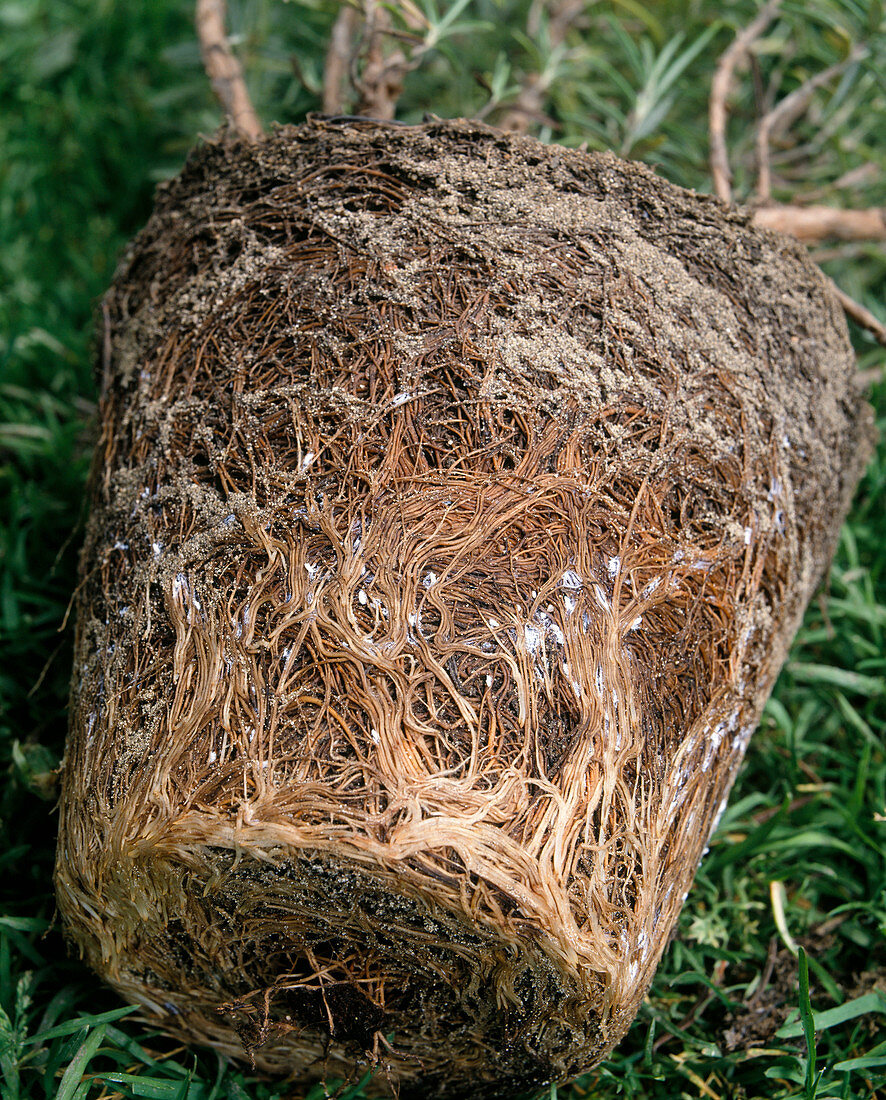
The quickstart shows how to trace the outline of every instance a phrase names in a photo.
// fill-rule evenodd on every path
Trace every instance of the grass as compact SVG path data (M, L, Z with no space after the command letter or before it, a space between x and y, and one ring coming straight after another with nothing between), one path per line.
M185 0L5 0L0 6L0 620L0 1099L150 1097L180 1100L282 1100L290 1093L206 1052L180 1049L140 1024L67 953L53 920L54 774L63 746L71 635L62 625L75 575L83 487L90 459L94 389L90 367L93 311L125 241L146 219L154 183L176 171L196 134L213 130L218 117L202 73ZM810 608L652 990L628 1038L605 1065L558 1096L660 1100L700 1096L738 1100L886 1096L886 767L886 444L880 443L842 536L826 597ZM750 0L723 7L704 0L665 0L649 8L628 0L587 6L592 25L553 50L543 24L529 37L523 31L528 2L474 0L406 85L401 117L497 111L526 70L554 72L542 137L609 148L649 160L675 182L707 189L705 99L716 55L755 8ZM785 16L772 26L736 96L730 131L739 195L752 184L752 117L777 73L782 94L845 55L851 41L871 41L871 55L819 93L774 153L778 197L802 193L854 204L884 203L886 108L881 5L863 0L784 1ZM323 43L336 9L333 3L242 0L230 15L263 117L291 121L316 108ZM866 245L829 249L824 265L846 290L886 320L886 250ZM886 357L866 335L855 332L861 369L882 369ZM842 189L833 183L865 163L879 169ZM886 384L871 393L886 439ZM448 6L425 8L439 23Z

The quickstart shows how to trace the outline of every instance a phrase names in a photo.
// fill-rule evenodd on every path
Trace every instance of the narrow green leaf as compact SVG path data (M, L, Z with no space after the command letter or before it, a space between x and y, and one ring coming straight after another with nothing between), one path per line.
M47 921L37 918L0 916L0 929L5 928L18 931L43 933L49 925Z
M886 1055L878 1056L864 1056L840 1062L833 1067L836 1072L848 1072L882 1068L886 1068Z
M109 1023L106 1033L108 1040L135 1060L145 1066L157 1069L167 1076L187 1077L189 1071L173 1059L165 1057L162 1062L153 1057L133 1038Z
M807 956L804 948L800 945L798 958L799 964L799 1005L800 1017L807 1051L805 1088L806 1100L815 1100L816 1084L816 1048L814 1018L809 991L809 972Z
M886 1014L886 995L878 991L873 991L847 1002L842 1005L813 1014L814 1026L816 1031L826 1030L868 1013L877 1012ZM793 1038L802 1034L802 1025L798 1020L783 1026L776 1034L778 1038Z
M125 1006L125 1007L88 1017L81 1017L56 1026L30 1037L24 1041L25 1045L36 1043L42 1043L49 1039L72 1034L85 1028L108 1023L136 1011L137 1006Z
M194 1100L202 1090L194 1089L189 1090L190 1080L172 1080L119 1072L111 1072L99 1075L98 1079L109 1084L121 1084L127 1086L133 1096L147 1100L184 1100L187 1096Z
M104 1037L105 1025L100 1025L91 1032L84 1041L65 1071L60 1083L56 1096L56 1100L73 1100L80 1089L82 1076L88 1063L99 1048Z
M875 603L866 603L859 599L848 599L835 597L830 599L827 606L829 614L835 620L842 615L879 626L886 626L886 606Z
M666 34L663 24L653 15L650 5L638 2L638 0L614 0L614 5L622 8L631 15L644 23L656 42L663 44Z
M835 666L807 663L789 662L787 668L796 680L800 682L840 687L852 693L871 697L882 694L886 687L886 678L868 676Z

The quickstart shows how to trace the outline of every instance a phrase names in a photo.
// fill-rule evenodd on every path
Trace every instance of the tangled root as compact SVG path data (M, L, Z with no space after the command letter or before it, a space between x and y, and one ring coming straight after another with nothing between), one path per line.
M749 226L747 215L658 181L647 169L457 122L414 127L315 120L254 145L207 143L159 194L155 214L123 262L109 297L102 416L83 569L57 876L59 903L71 937L100 974L170 1031L302 1082L378 1069L376 1090L486 1100L578 1073L604 1056L625 1032L645 993L805 605L826 568L870 443L870 417L853 384L854 362L839 307L800 247Z

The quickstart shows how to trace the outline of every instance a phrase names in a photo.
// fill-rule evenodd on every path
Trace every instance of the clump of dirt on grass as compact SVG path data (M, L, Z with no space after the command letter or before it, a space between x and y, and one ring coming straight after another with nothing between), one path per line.
M870 416L859 395L844 320L827 284L797 244L752 228L746 215L660 181L648 169L458 122L408 126L315 120L251 146L209 141L159 194L154 215L125 258L106 302L101 419L82 576L57 875L59 904L71 937L97 972L170 1031L302 1082L380 1067L374 1088L425 1097L493 1098L569 1077L599 1061L624 1034L647 988L805 605L826 568L870 443Z

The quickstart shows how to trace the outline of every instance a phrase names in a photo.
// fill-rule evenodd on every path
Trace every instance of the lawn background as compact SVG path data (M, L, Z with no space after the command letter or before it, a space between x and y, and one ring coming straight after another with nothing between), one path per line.
M119 1002L67 954L54 917L51 878L56 826L54 770L62 753L71 633L62 623L75 578L84 485L94 432L93 317L123 244L147 220L154 184L176 172L198 135L212 133L220 118L200 66L189 4L179 0L0 0L0 800L0 1098L170 1097L180 1100L273 1100L295 1094L207 1054L178 1048L121 1013ZM840 1098L886 1096L886 776L886 445L880 444L843 533L826 597L811 607L681 918L679 931L629 1037L608 1062L560 1097ZM708 191L706 100L716 58L757 9L753 1L672 0L587 3L582 27L552 49L543 20L527 34L528 0L420 3L441 40L407 82L398 117L483 113L493 123L525 72L541 72L550 88L536 132L546 140L605 148L646 161L673 182ZM822 87L775 148L776 197L886 207L886 30L881 3L870 0L786 0L736 89L729 131L737 196L746 198L753 184L753 124L763 104L847 56L852 43L867 43L868 54ZM291 122L318 108L324 46L338 5L326 1L245 0L231 5L229 20L259 113L267 121ZM820 248L816 256L845 290L886 322L886 247L881 243ZM869 335L854 330L860 369L875 379L886 359ZM886 388L880 376L870 391L882 431L886 424ZM803 945L808 954L809 992L802 985Z

